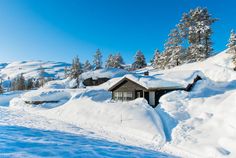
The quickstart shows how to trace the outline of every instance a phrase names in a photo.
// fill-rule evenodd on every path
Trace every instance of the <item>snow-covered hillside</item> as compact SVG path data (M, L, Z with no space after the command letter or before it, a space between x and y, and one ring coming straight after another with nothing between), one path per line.
M24 74L24 77L27 78L38 78L39 76L40 67L44 69L48 77L56 78L59 77L64 77L64 72L65 66L69 66L71 65L63 62L53 62L47 61L49 62L39 61L21 61L19 62L14 62L7 64L0 64L0 73L1 77L5 80L9 77L12 79L21 74Z
M178 66L169 70L160 71L156 71L155 69L149 67L141 70L136 73L139 73L148 70L149 70L151 75L156 75L154 74L165 72L182 71L186 71L199 70L203 72L205 76L209 78L211 80L218 82L228 82L236 79L236 74L234 70L233 71L234 66L232 62L232 59L233 55L229 53L226 52L229 50L226 50L209 58L202 62L198 62L187 64L183 64L185 65Z
M6 117L9 115L17 118L13 125L23 126L29 128L40 128L32 123L34 118L43 118L47 120L55 120L59 122L55 130L59 130L64 127L61 123L69 124L77 128L81 128L94 133L96 137L125 144L158 151L171 154L168 157L176 156L193 158L191 157L227 157L231 158L236 157L236 134L236 73L233 69L232 60L232 55L228 54L227 50L201 62L182 65L169 70L158 71L150 67L148 67L132 73L141 73L148 70L153 78L164 78L169 81L173 81L177 82L183 80L187 82L192 79L185 76L197 74L202 74L203 80L198 81L191 92L181 91L173 91L161 97L159 106L154 109L143 99L138 99L128 102L117 102L111 101L111 93L106 90L121 78L118 76L111 76L112 80L98 86L75 89L68 89L65 85L68 80L58 80L49 82L43 87L37 90L13 93L9 93L0 95L0 107L1 111L0 120L7 120L1 122L0 126L10 126L12 117ZM52 130L49 124L42 121L40 129ZM28 120L21 119L22 112L26 113ZM66 132L74 133L74 129L66 128ZM147 157L162 156L152 154ZM94 77L90 74L83 74L86 76ZM8 127L1 128L6 131ZM104 72L101 76L109 73ZM137 153L133 153L135 158ZM109 157L119 157L113 155ZM146 155L139 155L141 157Z

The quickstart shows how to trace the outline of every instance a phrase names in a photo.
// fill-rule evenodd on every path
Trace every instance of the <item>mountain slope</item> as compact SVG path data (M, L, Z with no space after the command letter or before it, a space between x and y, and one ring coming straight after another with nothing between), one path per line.
M42 67L45 71L48 77L57 78L57 77L62 78L64 77L64 70L65 66L69 66L71 65L63 62L53 62L47 61L49 62L39 61L22 61L20 62L14 62L7 64L1 64L0 69L0 76L5 80L7 80L9 76L12 79L21 74L24 74L24 77L27 78L37 78L39 77L40 67Z

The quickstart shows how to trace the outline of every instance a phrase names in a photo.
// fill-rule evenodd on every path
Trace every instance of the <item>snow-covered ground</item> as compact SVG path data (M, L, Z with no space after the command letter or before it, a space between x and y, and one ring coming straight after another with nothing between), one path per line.
M0 157L5 158L14 158L23 157L27 158L38 157L92 157L90 158L98 157L104 158L105 157L127 157L127 155L134 157L151 157L155 158L158 157L163 158L174 157L172 155L152 150L145 149L138 147L125 145L100 138L92 132L87 131L72 124L67 123L30 114L20 110L11 110L7 108L0 106Z
M145 100L139 99L129 102L115 102L111 101L111 93L106 90L121 78L116 76L111 80L99 86L75 89L67 89L67 80L60 80L50 82L41 89L24 92L18 92L0 95L0 108L1 112L0 119L0 127L3 134L0 137L3 141L4 151L9 156L16 154L35 154L28 151L25 153L20 153L22 139L27 140L25 143L36 142L35 149L31 149L36 151L40 145L44 146L46 144L51 151L37 151L34 156L41 156L53 154L64 147L68 145L72 152L66 151L64 157L69 156L80 156L103 157L127 157L128 153L135 157L174 157L171 155L183 157L227 157L231 158L236 157L236 99L236 73L233 69L232 60L232 55L226 53L227 50L202 62L187 64L168 70L158 71L150 67L134 72L139 74L147 70L153 78L160 78L173 82L179 82L184 85L192 80L192 76L200 74L203 80L197 82L192 92L178 91L171 92L161 97L159 106L154 109L149 106ZM18 139L16 134L11 131L18 131L20 136ZM29 104L39 100L42 104ZM9 139L4 139L8 130L9 132ZM52 135L59 135L53 139ZM11 150L7 148L9 142ZM169 155L160 153L160 152L169 153ZM63 144L56 145L58 142Z
M45 71L46 77L50 77L55 78L60 77L64 77L64 72L65 66L70 66L70 64L62 62L55 62L47 61L49 62L39 61L16 61L18 62L14 62L6 64L0 64L0 77L6 80L9 78L13 79L18 76L18 75L23 74L26 79L31 78L38 78L39 76L40 67L44 69Z

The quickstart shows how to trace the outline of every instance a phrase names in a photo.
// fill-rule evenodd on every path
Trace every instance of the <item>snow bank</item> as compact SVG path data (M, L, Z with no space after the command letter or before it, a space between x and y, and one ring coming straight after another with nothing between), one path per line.
M71 97L71 93L67 92L69 91L54 89L44 89L42 88L38 90L33 90L28 92L24 94L19 97L16 97L11 100L10 101L10 107L19 108L35 107L40 108L54 108L62 105L66 103Z
M125 76L135 81L139 82L145 87L161 86L185 86L193 81L196 76L200 76L204 80L198 81L191 92L179 91L173 91L161 97L159 106L154 109L148 105L146 101L139 99L129 102L111 102L111 93L106 90L119 81L122 77L115 77L103 84L95 87L84 88L71 90L65 88L73 82L67 80L53 81L48 83L45 87L36 91L31 91L10 101L10 108L22 108L31 113L66 122L74 125L94 132L101 137L121 142L127 144L149 148L161 148L162 151L168 151L174 153L179 153L180 156L187 157L236 157L236 116L236 74L233 70L232 60L232 56L225 51L205 61L182 65L169 70L158 71L150 68L146 68L150 71L150 76L143 76L130 74ZM24 101L56 101L65 100L58 105L48 103L41 105L28 106ZM106 77L112 74L104 70L100 70L95 72L84 74L84 78L93 76ZM146 70L144 68L140 73Z
M236 72L234 71L233 70L234 67L232 61L232 54L226 52L229 50L226 50L222 52L212 57L211 57L204 61L188 64L183 65L172 69L173 71L178 70L182 71L185 70L199 70L203 72L205 76L212 80L216 82L229 82L236 79Z
M10 101L10 107L13 108L23 109L29 112L73 124L82 128L93 131L102 137L132 145L145 147L146 148L150 147L155 148L160 147L165 144L166 139L161 120L158 114L144 99L139 99L129 102L111 102L111 93L103 89L93 88L87 89L70 90L48 89L40 89L36 91L32 91ZM59 101L67 99L66 101L58 106L52 106L55 105L51 103L36 105L28 105L25 101Z
M69 93L63 90L58 90L50 89L52 90L48 89L46 90L44 89L39 89L39 90L32 92L25 93L22 97L23 100L26 101L56 101L65 99L69 99L71 97Z
M209 84L208 81L200 81L192 93L188 93L181 91L172 92L162 97L160 101L160 107L165 112L172 118L171 122L168 122L164 124L168 129L172 130L171 136L171 144L176 147L181 148L181 149L195 154L196 155L210 157L222 157L226 156L231 157L236 157L236 116L236 90L231 90L232 86L229 88L228 84L224 84L225 86L216 84L216 83ZM235 81L232 85L236 86ZM174 122L175 126L171 126Z
M161 147L165 142L165 135L160 118L153 108L150 107L144 99L138 99L134 101L125 103L95 102L88 98L72 99L64 105L60 107L50 110L43 114L50 117L59 119L63 121L78 125L80 127L94 131L103 136L129 144L141 146L145 146L144 142L145 143L150 146Z
M10 100L14 98L19 96L25 92L22 91L16 91L12 92L8 92L3 94L0 94L0 106L9 106L9 104Z

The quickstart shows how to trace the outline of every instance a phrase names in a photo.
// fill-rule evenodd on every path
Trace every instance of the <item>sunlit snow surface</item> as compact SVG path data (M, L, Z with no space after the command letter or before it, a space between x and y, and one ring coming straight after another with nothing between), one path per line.
M160 98L160 104L154 109L150 107L145 99L138 99L128 102L117 102L111 101L111 93L106 90L119 80L119 77L115 77L102 85L98 86L75 89L70 89L70 80L56 80L49 82L43 87L37 90L21 92L11 92L0 95L0 158L5 157L121 157L174 157L164 153L168 153L186 158L201 158L206 157L213 158L221 158L225 157L232 158L236 157L236 90L236 72L233 71L232 56L227 50L202 62L198 62L179 66L169 70L158 71L150 67L134 72L140 74L145 71L149 70L149 75L155 77L162 75L170 81L177 79L191 81L192 77L187 77L189 73L202 72L204 76L202 80L197 82L191 92L181 91L175 91L165 95ZM38 105L29 103L36 101L45 101L45 103ZM47 103L47 101L57 101L57 103ZM111 74L105 71L104 74ZM148 80L147 84L151 84Z
M73 125L54 120L50 120L42 117L32 115L21 111L9 110L5 107L0 107L0 157L68 157L128 157L149 157L168 158L173 156L155 151L144 149L142 148L124 145L118 143L112 142L96 137L92 132L88 132L84 130Z

